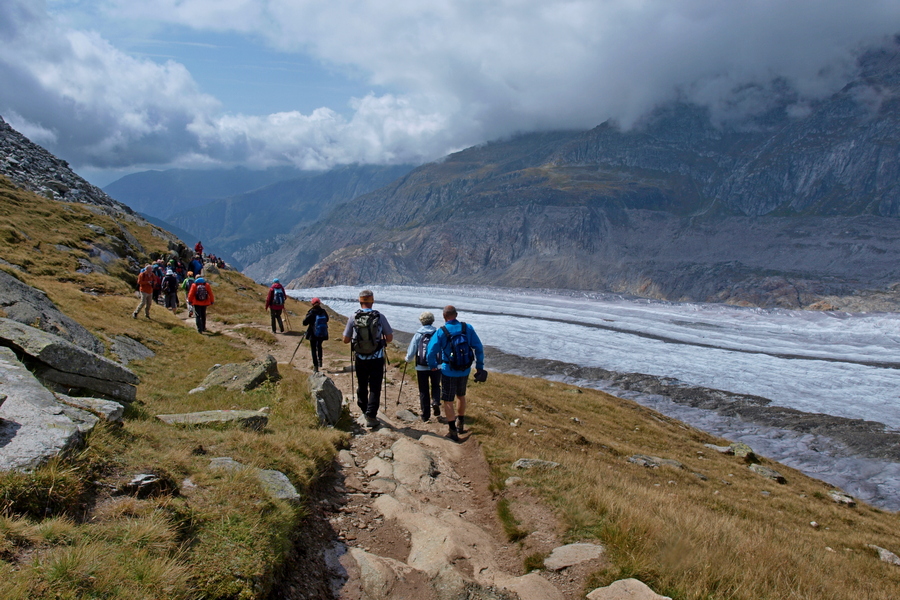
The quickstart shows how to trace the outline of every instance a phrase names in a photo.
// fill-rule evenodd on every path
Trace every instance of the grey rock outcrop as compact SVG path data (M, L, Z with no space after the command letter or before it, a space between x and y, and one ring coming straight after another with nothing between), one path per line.
M93 353L103 353L105 349L101 341L78 323L60 311L44 292L28 285L0 269L0 306L9 319L25 325L36 325L40 330L63 338Z
M900 566L900 558L894 553L884 548L870 544L867 547L877 552L879 559L883 562L896 566Z
M136 360L143 360L155 356L155 352L140 342L130 337L123 335L113 337L110 348L113 354L117 357L119 362L125 365Z
M758 464L751 464L748 468L752 471L762 476L782 484L786 484L787 482L785 477L777 471L769 467Z
M234 391L249 391L270 380L275 381L280 378L275 358L269 355L263 360L256 360L245 363L234 363L215 366L200 384L199 386L207 389L214 386L219 386Z
M26 356L33 365L35 375L55 390L70 395L74 392L84 392L80 395L98 395L129 403L135 399L138 377L126 367L74 344L60 337L8 319L0 318L0 344L9 347Z
M681 470L686 468L684 465L678 461L671 459L665 459L658 457L646 455L633 455L627 459L628 462L649 468L658 468L661 466L666 466Z
M0 394L7 397L0 409L0 471L15 470L33 470L49 459L82 441L82 433L78 426L65 412L54 396L34 377L9 348L0 347Z
M222 425L235 424L246 429L255 430L262 430L268 425L268 411L264 409L260 411L244 410L215 410L190 413L170 414L163 414L157 415L158 419L170 425Z
M537 459L529 458L521 458L512 463L512 469L527 470L533 469L542 470L554 469L560 467L559 463Z
M336 425L341 416L343 408L343 395L330 378L320 372L311 374L308 379L308 385L311 398L315 404L316 410L320 423L330 426Z
M56 398L62 403L80 410L89 412L107 422L114 423L122 423L124 415L124 406L116 402L103 399L83 397L72 397L62 394L56 393Z

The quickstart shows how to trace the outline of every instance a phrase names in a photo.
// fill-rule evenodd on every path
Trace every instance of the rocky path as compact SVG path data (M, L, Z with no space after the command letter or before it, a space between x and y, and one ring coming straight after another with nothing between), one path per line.
M400 371L393 365L388 370L379 417L381 426L372 432L355 422L349 446L340 452L332 470L320 480L313 492L306 528L308 532L285 567L281 587L272 594L272 599L338 598L344 600L416 599L523 600L572 600L584 597L585 578L603 564L602 549L596 546L579 545L559 549L561 528L556 516L525 487L512 485L502 492L528 536L517 542L508 541L497 516L497 503L501 496L491 490L491 473L475 434L465 433L458 444L444 437L448 428L434 418L424 423L416 416L418 401L416 386L408 377L400 392ZM275 347L241 335L240 328L209 322L211 331L247 340L258 355L273 354L283 369L300 340L299 334L278 335ZM325 350L325 372L348 399L352 397L348 358ZM576 557L530 573L524 571L525 556L551 556L571 553ZM312 372L308 346L302 345L291 365L303 372Z

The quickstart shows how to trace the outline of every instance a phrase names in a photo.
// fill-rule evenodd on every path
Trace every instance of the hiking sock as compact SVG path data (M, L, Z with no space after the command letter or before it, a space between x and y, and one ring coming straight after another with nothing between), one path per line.
M464 415L459 415L456 420L457 421L456 426L457 431L460 433L464 433L466 432L464 428Z

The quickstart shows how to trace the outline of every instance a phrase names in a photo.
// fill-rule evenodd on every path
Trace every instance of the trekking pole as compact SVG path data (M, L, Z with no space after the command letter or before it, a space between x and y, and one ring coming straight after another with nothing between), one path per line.
M355 352L353 348L353 344L351 344L350 363L351 385L351 389L350 391L351 397L356 396L358 402L358 396L357 396L354 384L354 358Z
M289 362L289 366L291 364L299 348L302 344L303 340L302 336L296 347Z
M399 403L402 392L403 385L405 380L406 368L406 363L404 360L403 366L403 370L401 379L401 383L398 394L397 403L397 408L399 408Z
M283 312L284 319L286 326L287 324L287 329L289 332L292 331L292 328L288 314L288 310L285 308Z

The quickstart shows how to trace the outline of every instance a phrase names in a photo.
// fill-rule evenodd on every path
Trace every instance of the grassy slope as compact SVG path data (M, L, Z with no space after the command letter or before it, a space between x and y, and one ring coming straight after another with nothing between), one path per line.
M129 318L136 303L124 265L110 267L119 277L74 274L90 222L115 232L117 224L78 205L62 205L13 190L0 178L0 256L28 271L8 271L44 290L66 312L100 335L130 335L157 352L156 357L131 365L144 381L123 429L100 428L84 450L30 474L0 477L0 598L262 598L293 538L302 535L303 510L266 498L252 477L210 472L205 468L211 456L230 456L244 463L284 471L303 490L330 461L344 433L317 428L301 373L282 368L282 382L245 395L214 390L188 396L212 364L246 360L251 353L231 337L199 335L156 306L153 323ZM877 562L867 543L899 551L898 517L866 506L842 508L827 498L828 486L776 464L789 483L781 486L751 473L740 459L719 455L702 444L722 441L631 403L597 392L531 379L493 374L488 384L471 386L473 429L483 443L501 492L510 464L518 457L540 457L563 464L557 471L520 474L560 512L572 540L599 539L609 548L611 566L595 576L596 585L635 575L674 599L859 598L883 599L900 597L900 569ZM256 408L271 406L270 427L261 434L229 429L171 428L156 422L153 414L217 408ZM260 322L263 289L235 272L212 277L218 298L210 318L231 323ZM140 500L108 494L109 487L150 469L180 484L182 495ZM689 470L647 469L627 462L627 456L639 453L680 460ZM131 230L148 252L165 250L150 230L132 226ZM56 243L77 249L73 253L55 248ZM521 418L521 427L508 426L514 418Z
M304 509L270 499L252 476L211 472L206 468L212 456L230 456L245 464L281 470L303 491L330 461L343 433L319 428L305 390L305 379L293 369L282 369L283 381L246 394L214 390L188 396L213 364L247 360L252 354L238 342L225 336L201 336L159 306L152 309L153 321L131 319L136 302L132 287L120 277L75 273L76 258L88 258L84 239L96 237L85 225L90 223L116 233L117 223L80 205L65 205L17 191L0 179L0 219L2 223L2 258L27 270L6 270L48 294L64 311L100 336L128 335L156 351L156 357L130 365L141 378L137 403L130 409L124 428L101 428L91 436L87 449L29 475L5 474L0 479L0 545L0 598L254 598L266 592L304 517ZM272 407L268 429L261 433L229 429L177 428L163 425L154 414L230 408L256 409L265 406ZM209 318L234 322L262 321L263 288L237 273L209 276L218 297ZM139 500L125 496L111 496L108 490L145 471L163 475L181 487L182 495ZM148 252L167 250L151 229L130 224L129 228ZM124 264L113 264L110 271L130 280ZM298 302L293 311L306 310Z
M632 403L597 391L511 376L492 375L488 384L470 386L471 406L480 407L473 430L483 443L500 489L512 462L524 456L556 461L563 466L555 471L518 473L557 509L566 524L571 540L599 539L608 547L613 562L608 569L596 575L592 583L604 586L619 578L635 576L651 585L657 592L679 599L845 599L860 598L889 600L900 597L900 569L880 562L868 543L900 552L899 517L865 505L849 508L837 505L828 496L829 486L784 466L761 460L787 478L783 486L751 472L744 460L706 448L704 443L728 443ZM669 467L650 469L626 461L636 453L681 461L686 470ZM522 419L519 428L508 425L515 418Z

